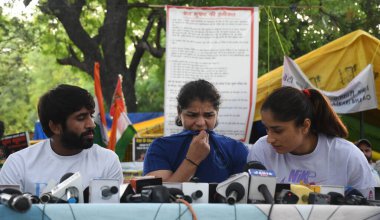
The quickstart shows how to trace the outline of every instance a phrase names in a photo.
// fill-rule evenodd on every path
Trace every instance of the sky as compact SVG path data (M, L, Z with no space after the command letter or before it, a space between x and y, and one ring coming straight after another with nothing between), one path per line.
M0 6L3 10L4 14L5 14L9 15L13 17L17 17L22 18L22 15L23 13L27 15L27 17L31 17L31 15L35 9L38 2L38 0L32 0L26 8L24 4L23 5L23 0L1 0L0 2ZM13 3L13 7L11 8L5 7L6 4L10 4L8 3Z

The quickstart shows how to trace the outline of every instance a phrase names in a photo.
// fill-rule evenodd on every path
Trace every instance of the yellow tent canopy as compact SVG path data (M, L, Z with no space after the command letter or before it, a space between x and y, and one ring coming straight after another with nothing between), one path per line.
M380 128L380 79L379 75L380 69L380 40L361 30L357 30L331 42L294 60L316 88L326 91L335 91L343 88L369 64L373 64L374 75L375 79L376 93L378 104L377 109L366 111L364 113L364 119L366 123L366 138L370 137L374 149L380 150L380 130L374 130ZM258 85L256 103L255 121L261 120L260 111L262 105L267 96L275 89L281 87L281 83L283 67L281 66L265 74L258 79ZM358 120L346 119L344 115L344 120L350 131L350 135L349 139L354 140L359 137ZM380 159L380 154L374 152L373 158ZM351 114L354 118L359 114Z
M137 133L136 132L136 137L158 137L163 136L164 118L164 116L160 116L162 117L152 118L154 119L149 120L134 124L133 125Z
M369 64L372 63L375 77L376 92L378 101L378 111L380 108L380 79L379 75L380 69L380 40L361 30L358 30L331 42L294 60L313 84L319 89L327 91L335 91L345 87L357 74ZM255 121L261 120L260 111L261 106L266 97L275 89L281 87L281 82L283 67L281 66L265 74L258 79L258 84L256 104ZM376 114L376 118L380 123L380 114Z

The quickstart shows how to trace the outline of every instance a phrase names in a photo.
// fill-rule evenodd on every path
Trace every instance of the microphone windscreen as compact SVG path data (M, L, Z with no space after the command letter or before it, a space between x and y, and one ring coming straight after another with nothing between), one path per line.
M9 202L11 204L13 204L13 208L17 211L21 212L25 212L30 209L31 205L31 201L26 197L19 195L15 196L13 196Z
M226 192L227 202L230 204L235 204L235 202L239 202L244 196L245 195L245 191L244 187L241 183L237 182L233 182L226 188ZM231 196L231 195L236 195L232 197Z
M183 191L177 188L168 188L169 192L172 196L177 196L177 195L181 196L185 196L184 195Z
M22 192L16 189L12 188L6 188L2 190L1 193L4 193L12 195L22 195Z
M345 197L348 197L353 195L358 196L364 197L362 193L358 190L352 187L348 187L345 191Z
M249 169L255 169L262 170L266 170L266 168L261 162L257 161L251 161L247 163L246 163L243 168L244 172L248 172Z
M342 194L335 192L329 192L328 194L330 197L330 204L335 205L343 205L344 203L344 196Z
M73 175L75 173L67 173L65 174L61 177L60 182L61 183Z

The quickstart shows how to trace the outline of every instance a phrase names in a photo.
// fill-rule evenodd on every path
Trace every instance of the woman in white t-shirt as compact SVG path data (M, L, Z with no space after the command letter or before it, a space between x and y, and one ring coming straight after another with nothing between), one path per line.
M278 183L300 183L320 185L332 185L349 186L360 190L366 197L371 198L373 195L374 179L372 178L371 171L366 159L361 151L352 143L344 139L349 135L347 129L338 116L332 108L328 100L318 91L314 89L299 90L291 87L283 87L278 89L268 96L261 108L262 121L267 130L267 135L259 139L250 150L247 161L260 161L266 168L275 171Z

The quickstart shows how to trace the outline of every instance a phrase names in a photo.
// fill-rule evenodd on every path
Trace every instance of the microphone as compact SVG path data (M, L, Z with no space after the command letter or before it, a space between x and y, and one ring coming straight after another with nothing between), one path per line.
M120 187L120 203L126 203L130 202L130 197L135 194L135 193L131 185L132 184L122 184Z
M102 197L107 198L112 196L112 195L117 193L118 192L118 188L115 186L110 187L106 186L105 185L102 189L102 193L101 191Z
M228 186L226 190L227 200L228 204L232 205L236 203L236 201L240 201L243 197L245 195L245 191L244 187L241 183L235 182L233 182Z
M32 202L31 202L30 198L27 197L23 195L22 194L20 191L13 189L9 191L13 192L18 191L15 193L11 193L13 194L6 193L8 189L4 189L0 194L0 203L18 212L22 212L21 213L25 212L31 208L31 206Z
M79 191L77 187L69 186L71 187L67 187L66 192L66 199L68 203L78 203L79 199ZM73 175L73 173L66 173L61 177L60 182L61 183L65 181Z
M299 184L290 184L290 188L291 192L295 193L299 198L297 204L309 204L309 197L310 193L313 193L314 191L306 186Z
M192 202L195 203L208 203L209 195L209 184L207 183L201 183L187 182L183 182L182 185L182 190L185 195L189 195L192 199Z
M227 203L226 198L222 195L216 191L216 190L218 183L209 183L209 203Z
M241 203L247 203L248 193L249 178L249 174L245 172L242 173L236 174L235 174L231 176L226 180L218 184L216 188L217 193L218 193L226 198L228 203L230 204Z
M23 193L22 195L28 198L32 203L33 204L39 204L40 202L39 196L38 198L37 196L30 194L32 193Z
M119 182L117 179L94 179L90 181L89 190L89 203L120 203Z
M158 177L150 176L145 176L141 177L135 177L130 180L130 184L133 189L135 193L141 193L142 188L146 186L158 185L162 185L162 178Z
M345 201L347 205L369 205L370 203L368 201L359 190L356 189L351 187L348 187L345 191Z
M64 200L59 198L52 195L51 192L49 192L41 194L40 198L39 198L41 203L45 204L48 203L56 204L57 203L66 203L68 202Z
M342 205L346 204L344 197L342 194L335 192L329 192L328 194L330 197L330 204L333 205Z
M282 189L278 196L274 196L276 197L276 203L279 204L297 204L299 198L296 194L291 191L287 189Z
M153 185L149 186L144 186L141 190L141 194L142 202L159 203L170 203L170 194L168 188L162 185Z
M251 161L247 163L246 163L243 168L244 172L248 172L249 169L255 169L262 170L266 170L266 168L261 162L257 161Z
M192 203L192 198L190 196L186 195L184 195L183 191L177 188L168 188L169 192L171 196L170 196L173 201L176 202L176 199L183 199L189 203Z
M82 181L81 176L79 172L75 172L77 173L68 173L62 176L60 183L51 190L51 195L60 199L62 198L69 203L83 203L84 199L83 198Z
M331 202L331 196L326 194L318 193L314 192L310 192L308 198L308 204L330 204Z
M276 185L276 180L275 173L270 170L266 170L265 166L261 162L257 161L252 161L247 164L248 172L250 175L250 179L248 199L252 201L263 201L268 204L274 204L274 196Z

